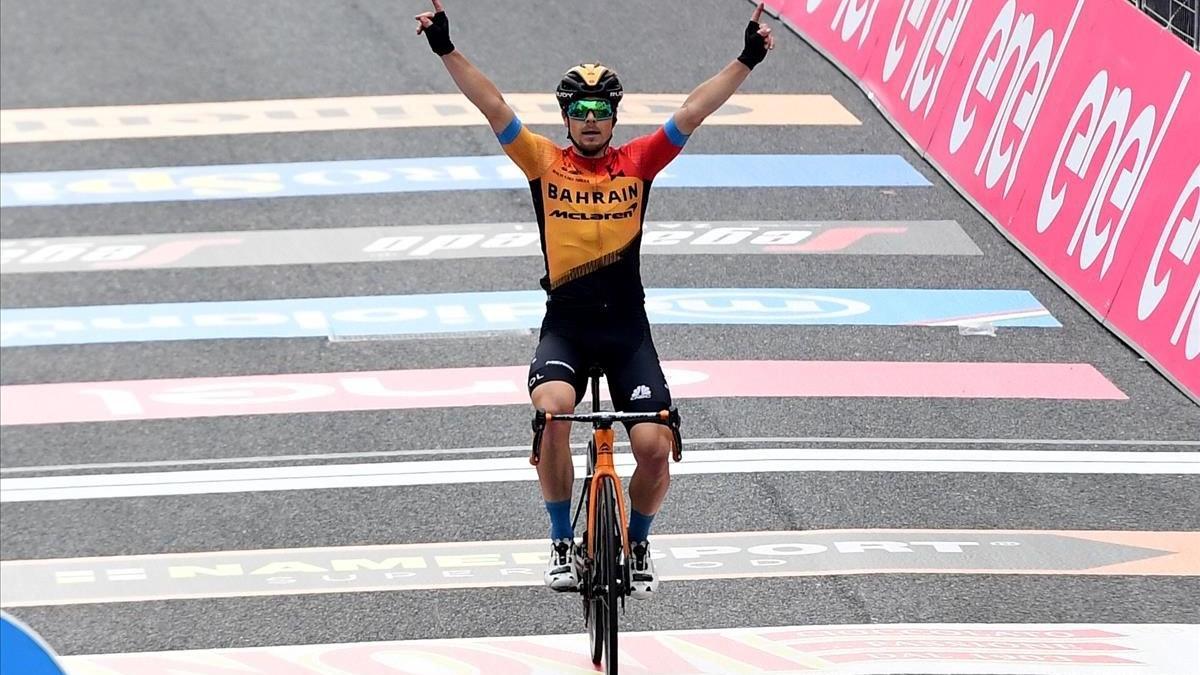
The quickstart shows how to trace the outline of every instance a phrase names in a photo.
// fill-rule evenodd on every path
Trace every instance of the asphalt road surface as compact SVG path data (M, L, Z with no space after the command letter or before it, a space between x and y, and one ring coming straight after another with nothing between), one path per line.
M891 394L813 391L758 395L748 374L740 394L679 395L688 449L652 535L714 534L710 545L744 549L721 553L661 539L659 567L678 570L654 600L629 605L622 628L657 635L689 629L727 638L751 628L877 624L1194 624L1200 622L1200 478L1200 410L1024 258L896 134L854 85L791 32L777 27L777 47L738 93L828 95L860 124L708 124L691 136L683 155L897 155L926 185L655 187L647 219L657 222L771 221L914 224L883 236L912 237L925 221L954 221L979 252L945 253L946 239L930 238L921 253L677 251L642 256L643 281L649 289L871 289L1011 290L1029 292L1059 326L998 325L984 331L915 321L838 323L686 320L654 326L659 355L672 362L810 362L863 363L869 382L890 381ZM5 607L67 656L166 651L580 634L577 599L553 595L539 585L541 568L454 542L517 542L545 538L547 521L531 468L477 481L462 471L491 471L528 454L528 404L353 407L343 395L321 409L34 423L14 415L0 430L5 490L0 522ZM453 82L412 26L420 2L107 2L4 0L0 32L4 110L455 93ZM630 93L685 94L737 56L750 5L728 0L585 3L450 3L453 42L507 93L548 93L567 66L596 59L616 67ZM5 346L0 381L13 408L37 385L204 378L481 368L527 364L537 340L530 329L348 338L254 336ZM23 274L7 259L0 283L5 309L536 290L543 263L531 255L49 271ZM4 241L260 231L316 230L533 222L527 189L499 188L79 204L7 205L0 213ZM495 137L480 123L4 143L0 164L4 174L498 155ZM1008 388L998 381L959 381L959 394L904 393L954 374L900 375L895 363L1073 364L1097 378L1065 394L973 395L970 386ZM149 471L151 486L176 478L223 479L234 468L277 482L174 492L17 497L35 479L116 481ZM423 581L339 580L340 547L416 545ZM333 475L346 466L404 472L407 465L423 479L286 484L289 467ZM827 530L821 555L800 561L794 548L740 546L744 532L785 532L799 542ZM206 572L135 573L163 555L222 551ZM246 550L315 549L266 572L246 562ZM1004 555L974 559L992 531L1018 531ZM728 673L755 662L744 650L723 652ZM76 410L69 395L55 389L42 407ZM655 128L621 120L617 143ZM719 452L732 452L736 462L699 469ZM99 556L154 556L131 559L28 563ZM461 658L466 642L446 642L444 658ZM529 124L564 143L561 126ZM132 662L103 672L152 672ZM813 465L819 448L839 464ZM100 584L87 601L65 599ZM976 464L946 466L951 455ZM1102 541L1078 533L1118 533ZM715 158L710 174L730 170ZM310 591L292 588L307 574Z

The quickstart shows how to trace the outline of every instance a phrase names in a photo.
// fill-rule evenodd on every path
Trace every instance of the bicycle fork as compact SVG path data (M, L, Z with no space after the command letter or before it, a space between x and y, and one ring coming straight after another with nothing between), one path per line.
M626 525L627 517L625 502L613 461L613 452L614 430L610 428L595 429L593 442L595 446L596 464L593 472L588 481L587 489L588 501L587 520L588 552L596 551L596 510L597 496L602 482L597 478L608 477L612 485L618 513L616 527L620 534L622 548L626 560L630 559L630 550Z

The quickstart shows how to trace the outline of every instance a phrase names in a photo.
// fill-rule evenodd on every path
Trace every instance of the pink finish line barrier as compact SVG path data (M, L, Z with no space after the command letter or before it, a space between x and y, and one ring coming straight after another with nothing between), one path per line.
M1188 395L1200 402L1200 156L1200 55L1123 0L778 0L766 3L781 19L853 77L903 134L1018 247L1110 329L1133 346Z
M203 378L20 385L0 386L0 425L13 425L268 414L520 404L528 404L526 365L501 367L296 374ZM1055 363L851 362L830 361L683 361L663 364L674 397L879 397L1125 399L1125 395L1091 365Z

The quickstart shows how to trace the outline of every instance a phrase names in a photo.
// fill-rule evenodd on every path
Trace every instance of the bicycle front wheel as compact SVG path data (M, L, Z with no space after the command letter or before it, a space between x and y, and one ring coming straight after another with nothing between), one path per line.
M594 665L601 665L603 658L606 632L607 628L607 607L604 601L602 574L599 560L596 550L588 551L588 557L593 561L586 578L580 580L585 589L583 601L585 606L586 618L588 630L590 654Z
M622 599L624 586L621 565L624 552L621 544L615 487L611 479L603 478L597 494L596 515L596 548L595 557L598 587L594 586L598 602L593 605L597 609L594 615L602 615L602 620L597 622L596 637L602 637L605 669L606 675L615 675L618 671L618 610ZM596 656L595 646L592 655Z

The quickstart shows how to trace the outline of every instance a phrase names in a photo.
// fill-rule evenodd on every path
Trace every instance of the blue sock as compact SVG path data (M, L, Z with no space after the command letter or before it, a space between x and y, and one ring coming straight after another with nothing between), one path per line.
M628 537L631 542L643 541L647 540L651 524L656 515L645 515L636 510L631 508L628 532Z
M551 522L550 535L551 539L573 539L574 535L571 520L570 508L571 500L569 499L557 502L552 502L546 501L545 506L550 516Z

